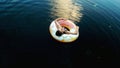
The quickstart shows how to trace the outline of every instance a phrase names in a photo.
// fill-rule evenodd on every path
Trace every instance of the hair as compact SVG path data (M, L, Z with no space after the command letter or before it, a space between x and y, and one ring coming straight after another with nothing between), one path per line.
M62 32L58 30L56 33L57 36L62 36L63 33Z

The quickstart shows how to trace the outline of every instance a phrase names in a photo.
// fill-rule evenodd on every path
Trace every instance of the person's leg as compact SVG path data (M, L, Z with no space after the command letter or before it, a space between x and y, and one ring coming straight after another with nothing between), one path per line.
M60 24L56 21L55 22L56 26L59 31L61 31L62 28Z

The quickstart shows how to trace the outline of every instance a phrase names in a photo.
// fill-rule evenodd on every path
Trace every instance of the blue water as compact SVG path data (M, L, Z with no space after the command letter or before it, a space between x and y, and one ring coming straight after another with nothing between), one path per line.
M58 65L64 66L67 68L71 68L75 66L81 67L79 66L82 64L103 64L107 63L111 64L118 63L120 55L119 56L120 50L119 51L120 46L120 18L119 20L120 14L120 1L118 0L75 0L75 2L81 5L82 5L83 9L84 10L80 11L83 15L80 22L77 22L77 24L80 28L80 36L75 42L66 44L57 42L57 41L53 39L49 33L49 26L51 22L56 18L52 17L51 10L53 8L50 0L23 0L25 1L19 0L0 0L0 41L1 39L0 45L1 51L0 49L1 55L1 66L10 66L14 67L19 66L23 67L24 65L29 67L30 66L34 65L35 66L39 66L40 63L48 65L50 64L54 66Z

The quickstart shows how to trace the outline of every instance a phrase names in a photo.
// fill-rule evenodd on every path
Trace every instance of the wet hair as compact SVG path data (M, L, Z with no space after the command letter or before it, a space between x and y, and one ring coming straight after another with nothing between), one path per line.
M62 32L58 30L56 33L57 36L62 36L63 33Z

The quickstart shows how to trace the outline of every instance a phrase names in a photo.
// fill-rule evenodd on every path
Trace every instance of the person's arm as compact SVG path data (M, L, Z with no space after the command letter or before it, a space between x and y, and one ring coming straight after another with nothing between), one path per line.
M75 32L65 31L66 34L75 34L75 35L79 32L79 28L80 27L76 26L76 31Z
M68 34L72 34L76 35L78 33L75 33L67 31L64 33Z

